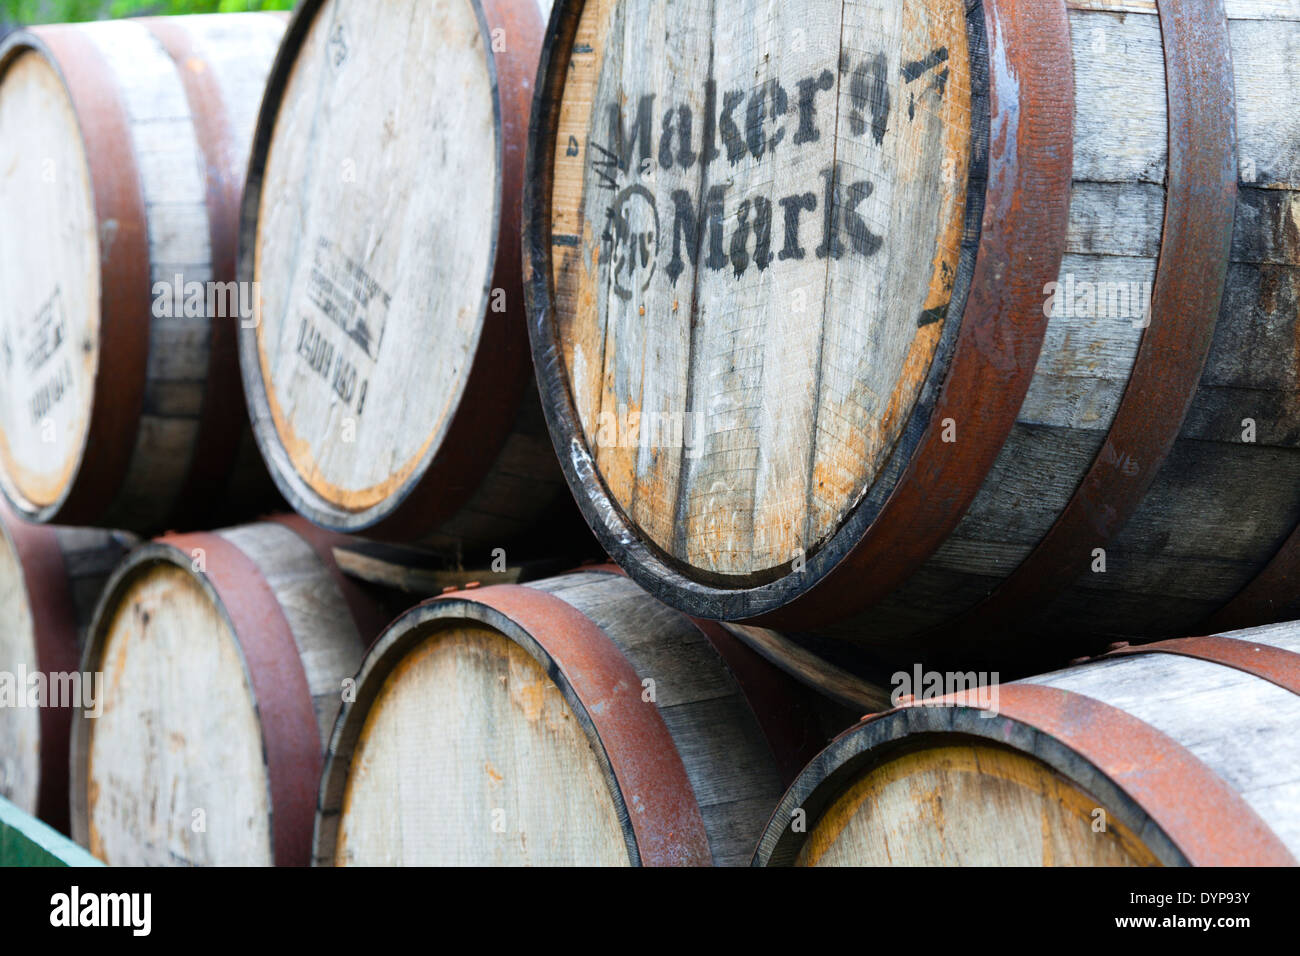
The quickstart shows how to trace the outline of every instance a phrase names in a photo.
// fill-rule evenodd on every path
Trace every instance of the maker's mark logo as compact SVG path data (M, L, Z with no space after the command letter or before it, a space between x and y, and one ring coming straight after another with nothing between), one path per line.
M840 57L841 85L829 69L796 81L790 89L776 79L765 79L750 90L720 90L714 79L706 81L700 118L689 103L656 104L656 94L640 95L631 118L621 92L605 110L607 141L589 143L590 182L602 193L615 193L604 210L600 259L614 293L624 301L648 289L663 254L665 272L674 287L688 266L718 272L730 269L737 280L754 267L761 273L774 264L810 258L838 260L850 254L869 259L881 249L886 237L870 225L863 206L876 189L871 180L855 178L853 166L833 160L817 171L817 190L797 190L786 195L735 195L735 178L726 174L706 176L720 160L735 168L745 157L770 164L777 155L823 141L823 117L836 115L834 93L842 84L847 96L846 134L884 147L895 93L885 53ZM928 95L941 101L947 90L949 52L939 46L920 60L902 62L896 82L907 97L906 123L917 120L919 99ZM701 184L695 191L678 187L656 197L652 176L658 170L699 168ZM577 152L572 137L567 155ZM775 173L766 181L781 182Z

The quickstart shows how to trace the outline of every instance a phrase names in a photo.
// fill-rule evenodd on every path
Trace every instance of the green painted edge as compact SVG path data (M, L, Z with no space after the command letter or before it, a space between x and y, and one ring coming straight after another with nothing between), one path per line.
M105 865L74 842L41 821L25 813L8 800L0 796L0 867L97 867Z

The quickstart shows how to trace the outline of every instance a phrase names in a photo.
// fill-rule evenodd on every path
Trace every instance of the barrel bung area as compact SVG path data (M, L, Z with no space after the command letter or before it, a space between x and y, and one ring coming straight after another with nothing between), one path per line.
M1139 867L1235 868L1215 890L1255 887L1239 869L1300 862L1300 0L181 0L103 0L40 0L0 34L0 866L235 869L239 919L283 923L299 892L332 928L357 906L278 868L1001 867L996 881L926 877L934 929L1008 912L1062 929L1151 911ZM388 912L426 912L428 883L395 875L365 886ZM919 883L876 881L868 919L915 900ZM1182 919L1264 913L1223 893ZM1090 868L1078 884L1010 868ZM748 922L807 917L785 902ZM187 880L151 873L161 900Z

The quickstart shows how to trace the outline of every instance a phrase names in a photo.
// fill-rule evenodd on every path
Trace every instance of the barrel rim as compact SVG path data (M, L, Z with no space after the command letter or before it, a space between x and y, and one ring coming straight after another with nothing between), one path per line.
M872 605L906 580L943 542L974 499L1012 427L1030 383L1047 324L1039 290L1058 274L1065 247L1073 150L1073 125L1053 120L1073 109L1073 73L1059 75L1051 62L1072 62L1068 18L1061 0L986 1L969 7L968 23L981 20L989 51L989 167L980 239L971 289L958 325L956 349L916 451L885 500L872 510L870 489L797 572L792 560L774 581L725 588L693 568L689 574L646 537L610 495L583 435L554 328L550 211L556 125L570 50L586 0L558 0L554 7L536 83L525 197L525 272L531 344L546 419L561 466L579 508L603 547L646 591L692 616L781 627L817 626L847 617ZM967 436L962 442L945 442L940 435L945 413L967 415ZM1007 272L1027 278L1009 294L998 283ZM1035 240L1018 239L1013 222ZM1034 195L1036 203L1021 202L1022 195Z
M1100 768L1056 738L1039 730L1033 723L1002 713L990 717L980 708L962 705L914 704L867 717L832 741L806 768L782 798L759 839L751 866L792 866L819 820L852 781L903 755L945 742L976 742L1006 748L1044 764L1098 801L1152 851L1165 865L1186 866L1191 862L1146 812ZM807 814L804 832L794 833L789 826L797 809Z
M82 31L84 24L37 25L15 32L0 45L0 78L19 55L29 51L40 55L60 79L79 127L81 148L89 175L99 245L97 359L88 415L69 479L54 502L42 507L25 499L4 468L0 468L0 491L19 515L37 523L94 524L108 511L128 476L143 408L149 345L149 323L139 318L149 315L152 298L147 212L128 119L115 76ZM111 242L106 242L104 223L116 223ZM97 454L86 458L93 438Z
M934 700L905 701L890 711L869 716L837 738L809 766L781 800L762 836L752 865L789 865L794 861L811 827L798 834L789 829L794 810L802 808L809 817L819 817L843 789L839 785L890 758L891 746L951 734L999 742L1045 763L1110 810L1167 865L1296 865L1296 856L1240 793L1182 743L1137 716L1087 694L1064 689L1044 681L1010 683L999 688L996 708L974 707L951 695ZM1122 665L1125 657L1151 653L1176 655L1239 670L1293 692L1298 655L1284 649L1266 659L1252 660L1255 651L1269 646L1218 634L1210 638L1163 642L1147 650L1140 646L1120 648L1105 659ZM1201 803L1188 803L1187 793L1197 793Z
M316 774L293 774L294 761L320 759L319 735L307 681L294 635L268 584L250 557L216 531L167 536L137 546L121 561L102 591L88 630L81 664L82 672L100 672L107 629L123 594L141 577L162 564L182 569L220 614L237 652L259 730L267 811L267 857L277 865L304 865L309 862L311 820L315 794L302 792L303 783L314 786ZM89 759L94 726L80 711L73 714L70 762L72 835L81 845L89 847ZM195 572L191 555L182 550L188 543L225 553L210 571ZM308 752L292 752L305 735L313 743ZM255 668L249 660L253 655L262 659L262 667ZM261 671L269 667L278 672L264 680ZM265 692L273 686L282 690L279 695ZM239 617L248 618L241 634Z
M416 540L429 533L469 501L508 438L520 398L527 388L527 349L516 307L510 308L511 241L509 188L513 169L521 163L511 161L515 118L503 105L501 77L507 56L500 65L492 50L490 21L485 7L525 9L525 0L467 0L478 20L493 104L496 170L488 269L469 366L460 376L459 391L450 404L440 435L435 435L405 483L377 504L354 512L327 501L305 481L291 462L271 412L261 368L258 329L261 323L260 296L254 325L240 322L237 353L253 437L277 489L298 513L322 528L345 533L368 531L373 537L389 540ZM242 283L256 280L257 241L264 180L277 119L300 52L317 15L329 0L303 0L294 10L267 81L250 150L250 159L239 216L237 274ZM507 312L495 314L490 306L494 288L506 288ZM526 37L527 22L511 19ZM491 356L483 345L491 338Z
M633 679L631 687L641 686L623 652L583 612L554 595L521 585L497 585L434 598L414 607L393 622L368 651L357 674L353 699L344 701L331 734L321 777L313 837L313 866L334 866L343 801L356 742L386 681L406 655L439 631L465 624L484 626L511 641L532 657L558 689L583 730L605 778L631 866L709 864L712 856L697 802L674 742L657 707L637 707L633 712L649 747L657 739L669 743L658 755L670 772L653 780L658 800L641 793L636 816L630 813L622 781L600 731L614 720L609 699L596 702L603 706L589 708L573 684L561 658L565 646L604 644L608 671L625 670ZM557 619L552 634L536 636L522 617L532 614L548 616L557 612L573 621L580 617L586 626L567 630ZM665 856L665 849L675 843L683 849Z

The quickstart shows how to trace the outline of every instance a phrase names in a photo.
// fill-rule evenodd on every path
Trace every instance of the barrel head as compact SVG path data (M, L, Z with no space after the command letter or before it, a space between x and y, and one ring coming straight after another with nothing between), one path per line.
M635 0L565 4L577 26L550 50L551 97L535 116L535 154L544 139L550 167L535 174L534 262L549 262L551 296L534 302L534 336L550 336L573 411L556 444L581 443L595 464L593 481L641 537L685 577L737 589L772 580L824 546L874 486L884 496L915 448L960 313L974 250L963 245L968 213L981 209L976 102L980 96L978 30L957 0L861 6L832 1L772 6L732 0L709 6Z
M241 331L241 362L258 440L280 488L299 511L327 527L353 531L382 521L410 495L439 453L463 401L486 318L516 307L493 282L501 198L502 143L493 44L526 44L523 35L494 40L476 3L392 0L379 4L328 0L299 10L265 103L242 225L244 275L258 283L260 312L256 328ZM479 434L474 444L493 451L501 435Z
M434 628L397 661L369 709L350 760L332 861L339 865L629 865L623 830L598 755L560 689L528 652L493 629L468 622L460 626Z
M0 284L6 290L0 310L0 465L0 482L17 508L29 517L58 504L67 493L86 446L100 347L100 239L88 162L73 105L56 64L42 50L11 41L0 61L0 254Z
M85 827L78 835L95 856L113 865L268 865L273 861L269 791L261 726L240 644L213 592L176 560L155 560L138 563L111 585L97 625L86 669L102 672L103 714L78 722L82 743L74 749L74 826Z
M800 866L1116 866L1157 865L1160 859L1124 825L1105 816L1099 800L1031 756L992 745L952 739L892 759L851 781L812 828L796 860ZM1107 821L1104 830L1093 826L1100 819Z

